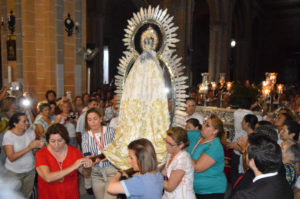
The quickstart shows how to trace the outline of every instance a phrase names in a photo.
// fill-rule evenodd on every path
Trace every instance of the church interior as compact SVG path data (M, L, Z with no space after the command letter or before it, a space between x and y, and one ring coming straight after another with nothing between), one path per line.
M299 65L300 41L299 37L300 29L297 25L300 19L300 1L270 0L168 0L63 0L38 1L1 0L0 4L1 26L1 87L18 80L24 87L24 91L32 92L39 99L43 97L45 90L54 89L60 97L67 91L71 91L75 95L80 95L85 92L96 90L102 84L108 84L114 81L114 77L117 73L117 67L125 47L122 41L124 37L127 20L142 7L146 8L150 5L154 7L159 6L163 9L167 9L170 14L174 16L174 24L178 26L177 35L179 41L176 46L176 52L182 58L182 62L186 69L185 73L189 78L189 86L197 86L202 80L201 73L208 72L212 81L218 81L219 73L225 73L228 81L242 82L246 80L259 84L264 78L266 72L277 72L278 83L299 83ZM107 69L104 69L104 48L108 53ZM68 16L72 23L70 28L66 23ZM87 59L87 50L94 55ZM104 79L104 70L108 77Z

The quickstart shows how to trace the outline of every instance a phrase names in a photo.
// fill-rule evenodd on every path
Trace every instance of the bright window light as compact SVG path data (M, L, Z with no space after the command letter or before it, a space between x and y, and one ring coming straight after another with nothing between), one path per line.
M103 53L103 84L108 84L109 80L109 51L108 46L104 46Z

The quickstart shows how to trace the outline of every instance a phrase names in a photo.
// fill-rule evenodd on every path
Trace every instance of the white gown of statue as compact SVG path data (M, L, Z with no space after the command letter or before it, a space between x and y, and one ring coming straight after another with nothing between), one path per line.
M127 147L131 141L141 138L146 138L151 141L155 148L158 160L160 163L164 163L167 153L164 140L166 136L166 132L169 127L170 123L168 107L167 95L165 91L165 84L163 74L159 62L156 58L156 52L148 49L143 52L137 59L129 73L126 79L120 106L119 121L117 128L114 142L107 146L104 150L106 157L117 167L123 169L128 169L130 166L127 159L128 154Z

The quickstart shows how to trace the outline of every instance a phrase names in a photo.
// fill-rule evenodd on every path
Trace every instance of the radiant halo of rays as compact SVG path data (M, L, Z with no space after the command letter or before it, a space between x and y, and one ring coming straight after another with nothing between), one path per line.
M170 90L172 94L173 108L172 126L184 126L186 113L185 110L186 105L185 101L188 96L186 92L187 87L186 82L188 77L183 75L185 67L181 63L182 58L177 56L175 48L175 44L180 41L175 37L177 36L176 31L179 27L174 26L173 20L173 16L171 16L167 13L167 9L163 10L158 7L153 8L149 5L148 9L142 7L139 12L133 14L132 18L128 20L128 24L125 30L125 37L123 41L127 49L123 52L123 56L119 60L118 73L115 77L115 84L117 88L115 92L118 96L117 98L119 104L122 95L125 82L130 69L139 54L138 50L136 48L135 39L136 35L140 28L146 24L153 24L158 27L162 36L162 40L161 45L157 51L157 59L161 61L166 67L170 75L171 82L171 86Z

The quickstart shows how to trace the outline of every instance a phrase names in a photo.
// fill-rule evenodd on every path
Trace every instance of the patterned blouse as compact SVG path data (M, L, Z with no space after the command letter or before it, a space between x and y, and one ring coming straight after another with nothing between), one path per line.
M294 164L284 164L284 165L286 172L286 178L288 182L291 186L292 187L293 187L297 179L297 172L296 168Z

